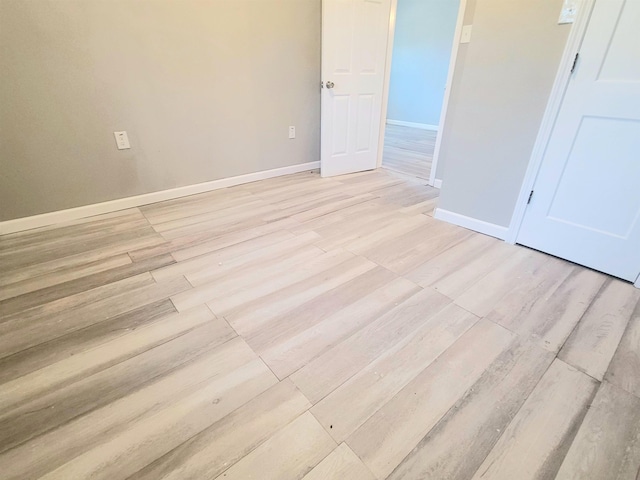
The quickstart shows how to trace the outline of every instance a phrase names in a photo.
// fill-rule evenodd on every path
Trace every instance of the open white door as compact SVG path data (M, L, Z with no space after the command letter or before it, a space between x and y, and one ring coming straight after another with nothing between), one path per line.
M325 177L373 169L377 168L377 156L382 107L387 41L391 0L323 0L322 47L322 79L324 87L322 91L321 152L321 174Z
M629 281L636 281L640 272L640 28L640 0L597 0L584 38L576 68L568 86L534 186L534 191L517 238L517 242L538 249Z

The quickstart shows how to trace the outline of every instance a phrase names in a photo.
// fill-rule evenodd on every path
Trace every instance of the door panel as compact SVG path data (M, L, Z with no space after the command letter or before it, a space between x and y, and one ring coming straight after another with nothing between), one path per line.
M567 88L534 188L534 195L526 213L517 242L556 255L633 282L640 273L640 31L637 27L640 21L640 2L633 0L597 0L580 52L580 60Z
M322 80L326 86L329 81L333 83L333 88L322 88L322 103L321 168L323 177L373 169L377 167L377 151L381 114L388 29L391 0L323 0Z

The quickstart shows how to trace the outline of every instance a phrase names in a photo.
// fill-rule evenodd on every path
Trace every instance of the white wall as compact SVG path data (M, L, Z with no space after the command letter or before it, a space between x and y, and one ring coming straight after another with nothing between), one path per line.
M470 3L465 23L474 24L471 43L461 46L458 59L438 167L437 177L443 179L439 208L467 217L503 227L508 227L529 161L542 118L571 26L557 24L563 0L475 0Z
M452 43L460 0L398 0L398 4L392 63L388 110L388 119L433 125L438 125L442 106L450 59Z
M321 0L0 0L0 213L1 221L249 173L319 160L319 96ZM132 149L117 151L113 131L128 130ZM288 140L288 125L297 126L297 140Z

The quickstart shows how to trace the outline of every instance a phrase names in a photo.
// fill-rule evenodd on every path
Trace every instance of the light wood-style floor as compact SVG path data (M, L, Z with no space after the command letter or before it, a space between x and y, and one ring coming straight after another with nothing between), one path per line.
M434 151L437 132L405 126L386 125L382 166L387 169L423 180L428 180L430 175Z
M0 478L5 479L322 479L357 480L378 479L636 479L640 465L640 291L621 281L525 248L510 245L431 218L438 191L380 171L328 179L311 172L264 181L78 221L68 225L0 237L1 282L0 361Z

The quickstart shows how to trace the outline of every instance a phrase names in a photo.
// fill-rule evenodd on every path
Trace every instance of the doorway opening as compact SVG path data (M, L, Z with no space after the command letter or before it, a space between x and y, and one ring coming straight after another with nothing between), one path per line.
M381 135L384 139L381 166L385 168L439 187L439 182L436 176L437 151L439 146L439 136L447 107L448 93L458 44L453 39L458 37L463 15L462 0L398 0L392 4L390 36L389 40L390 70L387 77L387 98L386 115Z

